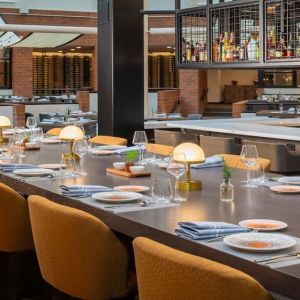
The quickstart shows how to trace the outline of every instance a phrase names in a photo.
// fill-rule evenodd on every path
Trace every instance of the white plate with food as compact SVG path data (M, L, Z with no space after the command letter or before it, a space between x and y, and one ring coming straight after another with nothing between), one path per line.
M60 164L41 164L37 166L40 168L54 170L58 170L63 166Z
M285 249L290 248L296 245L296 240L289 236L281 234L271 233L260 233L251 232L247 233L242 233L230 235L225 237L223 241L226 245L242 250L256 252L268 252L277 251Z
M131 192L142 193L148 191L149 191L149 187L144 186L132 185L125 185L121 186L117 186L113 188L114 190L124 192Z
M91 149L90 152L91 154L96 155L110 155L114 154L114 151L108 150L95 149Z
M273 191L279 193L292 194L296 194L300 193L300 186L292 185L277 185L279 186L274 186L270 188Z
M300 187L300 176L293 176L287 177L287 176L285 177L281 177L277 178L277 181L281 183L292 185L299 185Z
M102 146L97 146L96 150L97 149L102 150L108 150L113 151L125 148L127 148L127 146L121 145L104 145Z
M38 168L33 168L31 169L18 169L13 171L14 174L19 176L26 177L40 177L44 176L53 175L53 173L54 171L50 169Z
M92 195L92 198L98 201L100 201L106 203L111 203L117 204L134 202L139 200L143 198L143 195L139 193L129 192L121 192L115 191L117 192L104 192L96 193Z
M239 224L240 226L255 230L266 231L272 231L281 230L287 227L288 226L286 223L279 221L275 220L261 219L250 219L248 220L244 220L239 222Z

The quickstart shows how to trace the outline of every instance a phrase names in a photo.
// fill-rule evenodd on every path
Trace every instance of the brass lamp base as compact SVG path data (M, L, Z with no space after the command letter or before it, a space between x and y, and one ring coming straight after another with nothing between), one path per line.
M202 183L201 181L187 180L186 181L182 181L177 183L177 186L180 191L197 191L202 190Z
M77 161L78 159L79 161L79 156L75 153L64 153L66 154L62 154L64 155L64 159L67 160L73 160L73 159Z

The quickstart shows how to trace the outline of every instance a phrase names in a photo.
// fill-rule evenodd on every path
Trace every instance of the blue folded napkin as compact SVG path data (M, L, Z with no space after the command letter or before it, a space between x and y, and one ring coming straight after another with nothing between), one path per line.
M107 192L112 190L111 188L103 186L89 185L60 185L60 189L62 190L62 194L67 195L72 197L79 196L89 195L100 192Z
M215 238L221 236L237 233L245 232L249 232L250 229L233 224L221 222L179 222L178 227L175 231L178 236L182 236L187 237L194 240L199 240Z
M133 147L128 147L119 149L114 151L114 153L118 154L122 154L127 152L135 150L139 150L141 148L137 146L131 146Z
M30 164L0 164L0 171L5 172L13 172L14 170L21 169L28 169L39 168L35 166Z
M194 164L190 166L193 168L198 169L211 168L215 167L219 167L223 166L223 158L221 156L215 155L213 156L207 157L204 163L198 164Z

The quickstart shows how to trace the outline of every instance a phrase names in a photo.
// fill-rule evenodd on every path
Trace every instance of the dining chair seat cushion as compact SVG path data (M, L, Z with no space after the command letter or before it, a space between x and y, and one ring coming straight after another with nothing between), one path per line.
M59 136L60 132L61 132L62 128L53 128L49 130L46 132L46 135L51 136Z
M147 144L146 145L146 150L149 152L154 153L160 155L168 156L173 152L175 147L171 146L163 145L159 144L155 144L149 143Z
M27 201L24 197L11 188L1 183L0 184L0 247L0 251L5 252L18 252L30 250L34 249L33 241L30 222Z
M92 138L91 137L90 142L94 144L111 145L118 145L127 146L127 139L122 138L118 137L108 136L96 136Z
M124 296L126 292L128 260L128 255L125 247L105 224L95 217L85 212L69 207L57 204L45 198L38 196L30 196L28 201L33 233L34 241L41 272L45 280L54 287L67 295L81 299L91 300L110 299Z
M154 299L159 300L222 300L268 300L272 299L268 292L253 278L242 272L227 266L204 258L179 251L145 238L140 237L135 239L133 243L137 274L139 294L139 300L150 300Z

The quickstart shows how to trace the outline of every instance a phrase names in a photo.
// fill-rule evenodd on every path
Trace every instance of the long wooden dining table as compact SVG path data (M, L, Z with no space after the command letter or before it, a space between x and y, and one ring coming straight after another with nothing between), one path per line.
M227 252L214 247L209 243L197 242L177 236L174 231L180 221L221 221L236 224L241 220L258 218L278 220L288 223L288 227L283 233L300 238L300 195L283 195L272 192L268 187L248 188L242 187L241 180L245 178L245 171L235 169L233 173L233 182L235 189L235 197L234 202L227 203L219 201L219 187L222 180L222 168L212 168L192 171L193 178L201 180L203 184L203 191L189 192L187 201L177 206L157 208L153 209L149 207L135 211L119 213L115 213L100 209L81 201L77 198L72 198L62 195L59 186L63 184L79 184L102 185L110 187L129 184L151 186L154 178L162 178L169 177L173 179L165 170L155 166L149 167L151 171L151 177L139 178L128 178L106 173L106 168L111 167L113 162L120 160L120 156L93 156L88 154L85 160L86 168L89 173L85 176L65 179L57 178L39 178L32 180L22 179L7 173L1 173L0 180L25 195L40 195L58 203L83 210L95 216L101 220L114 231L133 239L138 236L144 236L180 250L225 264L243 271L257 279L265 288L282 295L295 299L300 299L300 263L275 269L253 262L231 252ZM43 145L39 151L27 151L23 162L38 165L44 163L58 163L62 153L67 152L68 144L58 145Z

